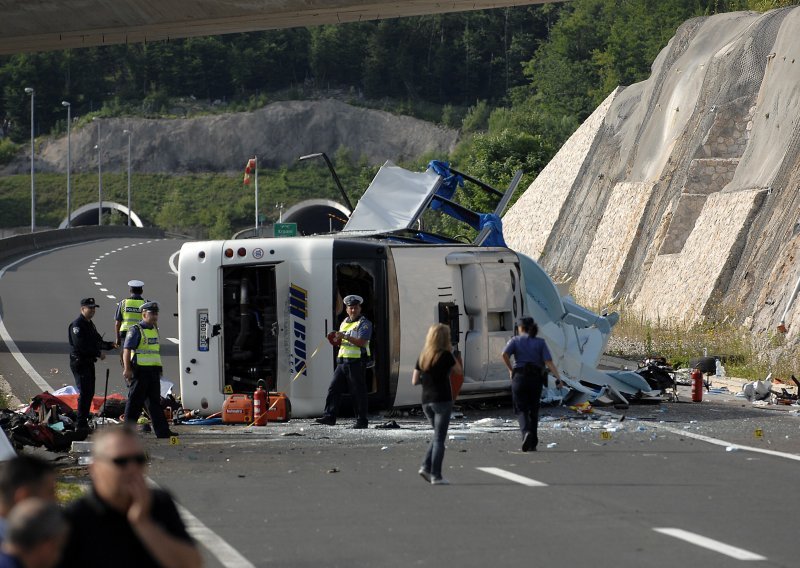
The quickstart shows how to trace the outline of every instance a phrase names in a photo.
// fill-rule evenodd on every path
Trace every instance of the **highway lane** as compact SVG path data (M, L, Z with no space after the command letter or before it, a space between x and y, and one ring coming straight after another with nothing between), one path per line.
M797 475L798 462L789 458L729 450L664 430L662 426L630 422L603 429L585 429L587 422L569 421L541 424L542 445L537 453L521 453L514 424L498 428L451 429L444 473L452 485L432 488L416 474L431 432L420 420L401 419L402 430L351 431L345 425L328 429L304 419L250 430L241 427L184 429L180 447L150 442L152 476L165 486L175 488L183 505L255 566L326 567L493 566L575 566L672 568L677 565L727 568L741 561L754 561L764 566L796 566L793 520L798 502L789 481ZM226 565L211 559L209 566Z
M541 452L521 454L514 424L484 429L455 425L445 461L445 474L454 484L441 488L424 484L416 472L431 433L420 420L401 419L402 430L355 431L317 426L305 419L253 430L234 426L214 428L180 426L180 444L173 446L147 435L143 438L151 456L150 476L158 483L174 491L182 504L207 530L199 532L208 566L330 566L363 567L452 566L560 566L671 567L675 565L725 567L740 562L727 554L740 554L766 566L795 566L793 527L797 503L790 483L797 476L799 421L796 415L743 409L731 396L726 406L713 399L699 405L666 405L661 408L630 409L627 421L610 427L574 420L543 422ZM3 321L27 359L50 385L73 384L67 360L66 326L78 314L78 299L93 294L102 305L97 316L98 329L111 338L114 303L125 295L130 277L146 281L145 295L162 303L162 336L177 337L175 281L167 261L180 248L181 240L142 241L115 239L70 247L33 257L8 269L0 281ZM22 399L39 391L7 351L0 354L0 369ZM116 355L98 364L98 376L112 369L112 390L123 390ZM785 455L726 450L727 441L789 453ZM164 341L167 375L177 377L177 349ZM466 414L469 421L488 416L512 418L509 407ZM715 436L723 445L711 444L688 435ZM544 416L562 416L562 409L546 409ZM764 429L763 439L754 440L754 429Z
M177 338L177 319L173 314L177 312L177 277L171 271L169 260L179 249L183 241L178 239L137 239L124 238L90 242L49 251L33 256L6 269L0 281L0 308L4 325L20 352L47 384L56 389L65 384L75 384L69 369L67 326L79 313L80 298L93 296L100 305L94 320L99 332L109 340L113 340L113 317L116 303L128 294L127 280L135 278L145 281L145 298L159 301L161 306L160 323L166 377L177 384L179 380L177 346L165 338ZM5 342L0 357L0 372L10 384L14 394L24 402L42 390L11 355ZM126 392L118 361L118 351L111 351L106 360L97 362L98 391L102 392L105 370L110 369L109 392Z

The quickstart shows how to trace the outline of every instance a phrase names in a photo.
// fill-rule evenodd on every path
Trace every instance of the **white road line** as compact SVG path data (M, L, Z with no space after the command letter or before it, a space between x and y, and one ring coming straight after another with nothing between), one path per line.
M11 354L23 370L37 386L40 390L51 392L54 390L34 368L27 360L18 348L4 324L2 314L0 314L0 336L6 344ZM0 280L3 277L6 271L16 265L36 256L51 252L59 249L51 249L49 250L41 251L18 260L0 269ZM62 249L68 247L58 247Z
M110 294L106 296L110 299L115 299L117 298L113 295L110 295Z
M167 337L167 340L175 344L179 344L179 340L176 338L171 337Z
M100 282L95 282L93 283L97 286L102 286L102 283Z
M545 483L510 472L494 467L477 467L478 470L525 485L533 487L543 487L548 485Z
M100 288L100 291L104 292L108 292L108 289L104 288Z
M180 250L178 250L170 256L169 261L169 265L173 274L178 275L178 270L176 265L175 264L175 259L180 252Z
M768 558L741 548L735 547L722 542L705 537L677 528L653 528L654 531L688 542L697 546L711 550L738 560L749 561L761 561L766 560Z
M677 435L695 439L716 445L727 447L734 447L740 450L754 452L796 461L800 461L800 455L783 452L755 447L741 445L710 437L684 430L660 425L657 428L671 432Z

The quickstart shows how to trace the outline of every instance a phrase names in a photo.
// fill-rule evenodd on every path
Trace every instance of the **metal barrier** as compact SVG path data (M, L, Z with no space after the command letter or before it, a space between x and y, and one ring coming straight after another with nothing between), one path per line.
M162 238L166 235L162 229L154 228L143 228L123 226L82 226L66 229L48 230L34 233L14 236L0 239L0 263L4 264L15 257L68 244L84 242L107 238L133 237L154 238Z

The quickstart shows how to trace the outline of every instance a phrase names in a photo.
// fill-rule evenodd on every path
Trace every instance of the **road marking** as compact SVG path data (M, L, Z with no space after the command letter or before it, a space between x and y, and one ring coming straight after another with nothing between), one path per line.
M97 286L102 286L102 283L100 282L95 282L93 283Z
M98 277L94 276L90 276L90 279L95 280L97 280Z
M719 439L710 437L680 429L671 428L666 426L658 425L659 429L665 430L681 436L695 439L719 446L728 447L734 447L740 450L764 454L796 461L800 461L800 455L771 450L767 449L736 444Z
M6 344L11 354L23 370L41 390L51 392L54 390L33 367L22 354L5 326L1 313L0 315L0 336ZM29 259L59 249L49 249L51 250L41 251L36 253L22 258L0 269L0 278L1 280L7 270ZM62 249L68 247L58 247Z
M543 487L548 485L545 483L510 472L494 467L478 467L477 469L496 476L528 486L537 487Z
M171 337L167 337L167 340L175 344L179 344L179 340L176 338Z
M100 291L104 292L108 292L108 289L104 288L100 288Z
M117 298L113 295L110 295L110 294L106 296L110 299L115 299Z
M234 548L218 535L211 530L187 509L183 506L176 502L176 506L188 533L198 542L208 550L226 568L255 568L255 566L243 556ZM155 481L148 477L147 480L148 484L156 488L160 487Z
M178 254L179 256L180 250L178 250L170 256L169 261L169 265L171 269L173 274L178 275L178 269L176 265L175 264L175 259Z
M766 560L768 558L741 548L735 547L722 542L705 537L677 528L653 528L654 531L683 540L690 543L722 554L738 560L749 561L761 561Z

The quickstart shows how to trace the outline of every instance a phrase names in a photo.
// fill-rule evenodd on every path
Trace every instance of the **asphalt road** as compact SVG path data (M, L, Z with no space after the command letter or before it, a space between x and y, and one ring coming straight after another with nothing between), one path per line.
M747 560L766 566L796 566L797 546L793 524L799 503L794 485L800 463L800 418L795 407L779 411L755 409L730 395L710 395L702 404L676 403L636 407L611 415L580 416L564 408L545 409L540 429L540 452L522 453L508 404L464 409L464 418L454 421L444 464L450 486L430 486L416 474L432 431L417 417L396 417L401 429L348 430L349 419L334 427L317 426L303 419L261 428L178 426L180 441L176 446L146 435L152 480L172 491L184 507L193 533L202 544L207 567L249 568L254 566L327 567L491 566L728 567ZM128 278L144 279L146 296L162 303L160 328L164 337L176 337L175 280L167 261L182 243L174 240L143 242L121 239L85 244L43 254L13 266L0 279L3 323L21 353L50 386L72 383L67 364L66 326L78 311L78 299L93 294L102 305L97 315L98 329L111 337L113 303L124 296ZM6 346L0 356L0 370L20 399L40 391ZM112 368L112 389L121 390L122 383L115 356L98 365L98 376ZM165 343L168 376L177 377L176 349ZM373 416L373 426L388 417Z
M124 238L99 241L70 246L36 255L6 268L0 280L0 312L4 326L19 351L46 383L54 389L74 382L69 366L68 324L80 313L80 298L93 296L99 305L94 320L97 330L109 340L113 340L115 304L130 293L126 282L135 278L145 282L145 298L160 302L159 325L162 336L162 353L164 357L165 378L178 382L178 348L168 338L177 338L177 276L171 272L170 257L178 251L183 241L172 239L153 240ZM44 390L12 355L13 348L5 341L0 354L0 371L16 396L23 401ZM102 393L105 370L110 369L109 392L125 392L117 351L111 351L105 360L97 362L98 392Z

